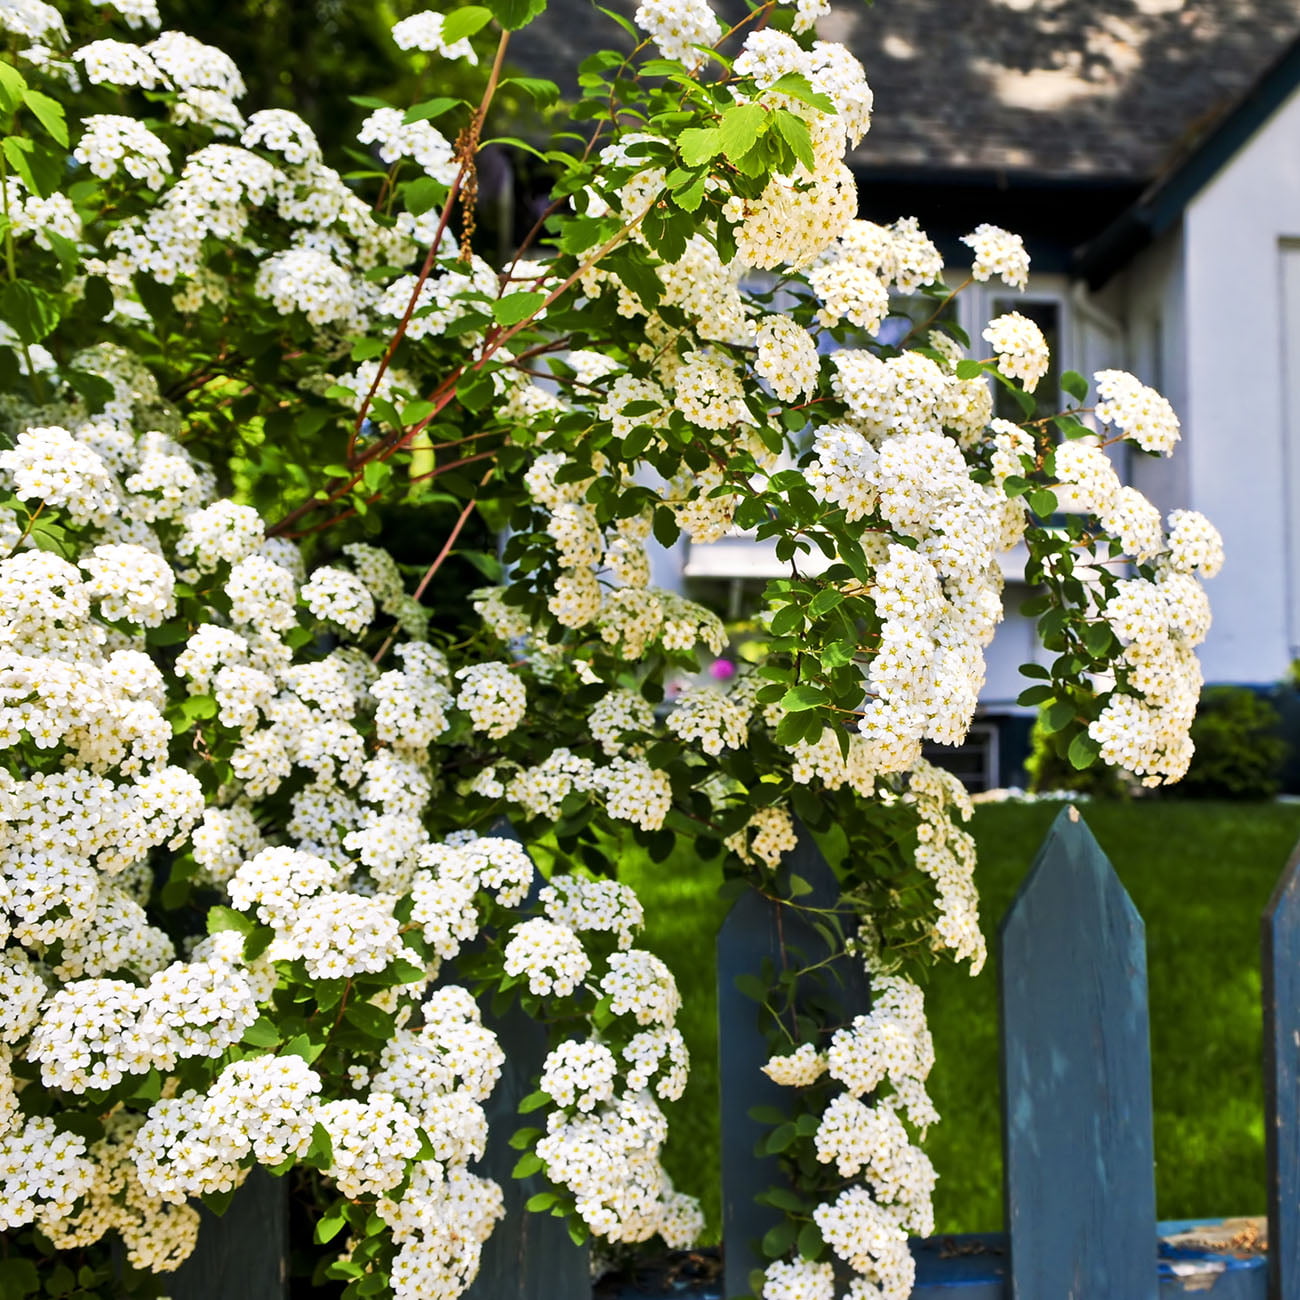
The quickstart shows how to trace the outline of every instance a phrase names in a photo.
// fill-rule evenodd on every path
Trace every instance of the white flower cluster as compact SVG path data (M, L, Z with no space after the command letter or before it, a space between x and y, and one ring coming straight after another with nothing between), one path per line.
M658 1161L668 1126L650 1091L669 1101L681 1096L689 1060L680 1032L672 1025L681 1002L671 975L664 964L647 952L623 947L608 958L606 971L597 983L615 1017L629 1017L639 1027L618 1055L600 1039L569 1039L557 1045L546 1058L540 1086L556 1106L548 1114L546 1132L535 1145L551 1179L573 1193L579 1214L592 1232L616 1242L636 1243L658 1233L670 1247L689 1244L703 1224L696 1201L675 1191ZM575 884L588 900L597 895L589 882L571 881L565 891L572 900ZM607 913L585 929L613 929Z
M988 223L982 223L970 234L963 237L961 241L971 247L976 256L971 275L976 281L985 282L996 276L1011 288L1023 289L1028 285L1029 257L1020 237Z
M276 978L269 963L300 961L312 981L376 976L396 962L427 968L404 943L394 906L409 889L413 920L435 953L445 956L479 933L484 892L500 907L519 907L536 872L515 840L486 837L434 843L421 824L435 792L427 746L445 731L453 704L494 737L518 724L527 702L516 673L492 660L453 674L441 652L415 641L398 646L400 665L381 674L347 646L299 662L287 641L301 609L354 637L366 633L378 607L400 611L404 593L392 559L371 546L348 548L357 573L326 567L305 580L297 553L268 542L256 512L229 502L207 503L208 476L166 439L109 438L103 425L79 430L28 428L0 466L16 496L60 509L89 535L79 566L32 547L0 562L0 621L8 742L66 755L63 768L4 778L6 915L15 938L42 956L57 942L60 961L40 968L18 946L0 962L4 1039L41 1070L43 1086L71 1096L108 1091L127 1078L195 1057L219 1058L255 1022ZM464 990L439 990L419 1010L421 1029L399 1028L360 1098L322 1099L322 1081L299 1056L251 1057L225 1067L208 1090L167 1093L142 1117L121 1113L97 1146L18 1120L16 1105L1 1106L0 1143L20 1124L0 1207L12 1225L34 1222L68 1248L119 1230L134 1261L172 1269L192 1250L198 1221L186 1198L238 1186L251 1159L273 1166L305 1154L318 1123L330 1138L332 1176L346 1196L380 1196L411 1176L407 1195L390 1206L401 1275L416 1287L437 1274L456 1295L473 1278L482 1241L500 1212L500 1191L468 1170L487 1142L484 1103L499 1073L503 1056ZM618 883L557 876L539 903L549 914L517 922L504 961L539 995L565 996L591 973L581 935L611 935L627 951L643 917L634 893ZM246 963L239 931L218 932L183 963L112 877L192 829L195 861L240 909L275 933L268 955ZM670 1018L677 1004L670 975L647 954L624 952L632 967L607 963L610 1000L636 1024L618 1058L605 1048L605 1083L584 1072L569 1081L590 1107L613 1103L615 1076L632 1095L680 1096L688 1059ZM208 808L193 776L168 762L171 729L161 709L186 693L213 696L213 723L232 735L239 799ZM657 1189L631 1201L613 1229L629 1239L660 1228L681 1242L693 1234L694 1209L670 1191L658 1163L660 1121L651 1116L631 1156ZM229 599L229 623L206 621L182 644L171 679L154 666L141 634L175 616L178 575L213 575ZM597 787L616 805L655 806L667 779L632 759ZM269 844L251 803L294 775L288 844ZM442 1236L450 1224L469 1234L452 1250ZM380 747L369 751L358 727L373 724ZM418 1163L424 1131L436 1154ZM158 525L174 538L171 562ZM547 1082L568 1097L555 1070Z
M1039 326L1021 313L1011 312L991 321L982 334L993 347L999 371L1008 377L1020 380L1026 392L1034 393L1039 382L1048 372L1050 361L1048 346Z
M1100 399L1094 411L1099 422L1113 425L1144 450L1152 453L1169 454L1180 437L1180 423L1167 399L1126 372L1115 370L1097 372L1093 379Z
M400 49L436 53L446 58L463 58L472 64L477 64L477 55L467 39L458 40L448 45L443 38L444 15L433 11L425 11L399 21L392 28L392 37Z
M806 1042L789 1054L774 1056L763 1068L776 1083L805 1088L827 1073L846 1089L836 1094L822 1113L814 1138L817 1160L834 1166L841 1177L853 1182L813 1210L814 1220L833 1253L856 1273L850 1295L877 1295L902 1300L911 1294L915 1266L907 1244L908 1233L925 1236L933 1232L932 1195L936 1176L930 1161L912 1141L900 1115L921 1130L939 1119L923 1086L933 1061L933 1047L924 1017L921 989L904 978L884 974L870 959L874 1009L836 1032L824 1054ZM766 1269L763 1300L790 1300L794 1297L834 1295L832 1265L817 1265L797 1260L778 1260Z
M938 914L933 935L934 946L949 949L958 960L969 961L972 975L982 970L987 955L984 937L979 924L978 895L974 882L976 849L973 837L958 825L954 813L962 822L970 819L974 809L964 785L950 773L923 760L913 769L908 781L908 797L914 801L919 819L915 860L918 868L936 881Z

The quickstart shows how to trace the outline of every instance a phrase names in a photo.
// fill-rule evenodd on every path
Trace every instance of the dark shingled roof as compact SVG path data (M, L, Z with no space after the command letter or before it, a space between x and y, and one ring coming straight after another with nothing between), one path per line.
M823 36L844 42L862 61L876 96L877 120L852 161L859 172L976 174L1137 183L1148 181L1177 159L1239 100L1300 33L1300 0L878 0L870 9L858 0L836 0L834 12L820 24ZM628 38L587 0L551 0L547 15L515 37L511 54L531 72L568 81L582 53L601 46L622 48ZM607 8L631 15L637 0L603 0Z
M872 8L839 4L822 26L825 36L845 42L863 62L876 95L877 119L853 162L866 169L1031 173L1044 177L1149 180L1172 163L1241 98L1300 33L1300 0L878 0Z

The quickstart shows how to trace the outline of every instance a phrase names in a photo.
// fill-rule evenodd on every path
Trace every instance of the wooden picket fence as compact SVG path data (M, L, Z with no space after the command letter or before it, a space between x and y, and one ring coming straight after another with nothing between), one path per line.
M1219 1221L1156 1224L1145 937L1142 919L1076 809L1062 810L1001 926L1000 955L1005 1219L1009 1232L914 1240L918 1300L1149 1300L1206 1291L1216 1300L1300 1300L1300 849L1287 866L1262 920L1264 1049L1268 1174L1268 1252L1210 1248ZM776 1157L754 1154L769 1128L749 1115L751 1108L782 1104L782 1091L759 1072L768 1054L756 1004L736 986L750 976L816 963L828 954L825 934L793 912L751 891L737 900L717 937L724 1272L722 1284L672 1293L709 1300L748 1295L750 1270L763 1264L758 1242L782 1215L755 1202L754 1194L781 1181ZM560 1220L522 1210L536 1186L509 1177L518 1154L508 1147L519 1100L531 1090L546 1049L541 1029L515 1014L493 1024L507 1050L507 1068L489 1104L492 1136L483 1169L506 1189L508 1214L488 1243L470 1300L589 1300L588 1250L573 1247ZM223 1220L207 1215L196 1256L175 1275L172 1300L282 1300L286 1294L284 1186L262 1175L246 1184ZM869 1009L870 994L859 964L842 958L822 968L799 997L834 1008L840 1021ZM787 866L813 887L801 902L828 908L838 896L834 873L803 830Z

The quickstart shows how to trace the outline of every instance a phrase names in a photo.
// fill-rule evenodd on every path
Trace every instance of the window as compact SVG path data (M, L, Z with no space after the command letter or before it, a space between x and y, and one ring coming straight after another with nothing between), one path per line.
M972 726L964 743L959 746L943 746L927 742L923 748L923 755L926 760L958 777L973 795L994 788L998 785L999 765L998 727L993 722L976 722Z

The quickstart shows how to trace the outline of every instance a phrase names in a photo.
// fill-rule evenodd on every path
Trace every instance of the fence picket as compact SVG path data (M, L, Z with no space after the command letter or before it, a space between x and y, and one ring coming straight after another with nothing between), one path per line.
M1011 1236L1012 1295L1018 1300L1155 1300L1157 1289L1151 1081L1144 925L1113 869L1074 807L1060 814L1002 925L1001 975L1006 1218Z
M516 1003L499 1017L484 1009L482 1022L496 1034L506 1057L501 1077L485 1105L489 1136L485 1155L474 1171L498 1182L504 1192L505 1212L483 1249L479 1275L465 1294L465 1300L559 1300L590 1293L589 1249L573 1245L563 1220L525 1209L529 1197L547 1189L539 1175L514 1180L511 1173L521 1154L508 1145L513 1132L530 1121L518 1114L518 1103L534 1089L550 1044L547 1027L525 1015ZM491 835L519 840L516 830L503 819L492 826ZM537 872L524 907L535 908L543 881Z
M224 1215L217 1216L205 1206L198 1205L201 1223L195 1252L166 1280L167 1293L174 1300L227 1300L234 1295L249 1300L283 1300L287 1294L288 1210L286 1179L276 1179L260 1168L253 1168L244 1184L236 1191Z
M1297 847L1281 876L1262 918L1262 956L1265 1129L1268 1174L1267 1191L1271 1300L1300 1300L1300 847Z
M766 1263L756 1246L767 1231L784 1220L783 1212L756 1203L756 1193L780 1184L777 1156L755 1154L756 1144L771 1131L770 1127L749 1117L749 1109L763 1105L787 1109L790 1095L760 1072L770 1053L758 1006L736 988L736 978L748 974L761 975L765 961L780 972L796 952L808 963L823 959L829 951L826 942L800 913L749 889L738 898L722 924L717 941L719 1081L721 1120L722 1209L724 1250L724 1298L751 1295L750 1272ZM799 991L800 998L834 999L843 1021L869 1010L869 985L860 962L841 956L807 979ZM835 875L805 827L797 824L797 845L784 861L783 876L799 875L813 888L798 901L805 906L827 908L837 905L840 890Z

